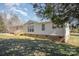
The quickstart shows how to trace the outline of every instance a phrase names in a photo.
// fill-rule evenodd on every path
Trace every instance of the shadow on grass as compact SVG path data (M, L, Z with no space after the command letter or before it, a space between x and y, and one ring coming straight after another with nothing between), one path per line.
M64 44L59 44L53 43L47 40L31 40L27 39L29 40L25 39L26 40L22 39L0 39L0 55L3 56L70 56L74 55L72 56L79 55L79 48L77 47L71 46Z

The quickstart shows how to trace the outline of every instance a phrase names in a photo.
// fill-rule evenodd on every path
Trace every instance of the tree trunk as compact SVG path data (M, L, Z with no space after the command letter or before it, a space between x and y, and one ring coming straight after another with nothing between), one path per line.
M70 37L70 32L69 23L65 23L65 40L66 44L67 42Z

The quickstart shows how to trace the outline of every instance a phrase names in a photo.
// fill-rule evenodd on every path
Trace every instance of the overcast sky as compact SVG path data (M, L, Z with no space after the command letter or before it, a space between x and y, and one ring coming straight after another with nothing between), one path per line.
M7 14L12 13L13 13L21 17L21 20L24 22L29 20L33 20L38 21L41 20L36 16L34 11L33 8L32 4L24 3L16 3L18 4L12 3L13 4L9 3L11 4L7 3L0 3L0 12L6 12ZM9 17L9 16L8 15L8 17Z

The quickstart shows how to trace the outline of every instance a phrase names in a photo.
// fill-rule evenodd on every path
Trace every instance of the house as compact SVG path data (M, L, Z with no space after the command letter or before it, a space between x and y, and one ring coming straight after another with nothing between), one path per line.
M8 30L9 33L14 33L12 34L16 33L24 31L23 30L23 26L21 25L17 25L19 26L10 26Z
M55 27L57 26L50 21L46 21L42 22L44 21L38 22L32 20L28 20L30 21L26 21L28 22L24 24L24 30L26 34L31 36L42 37L52 39L56 38L55 39L55 40L62 41L66 42L69 36L69 27L68 26L61 28Z

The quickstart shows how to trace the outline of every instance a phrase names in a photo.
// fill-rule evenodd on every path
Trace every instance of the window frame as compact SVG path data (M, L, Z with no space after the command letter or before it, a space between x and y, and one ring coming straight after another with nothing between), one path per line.
M28 25L28 32L34 32L34 25L30 25L29 27Z
M42 31L45 31L45 24L42 24Z

